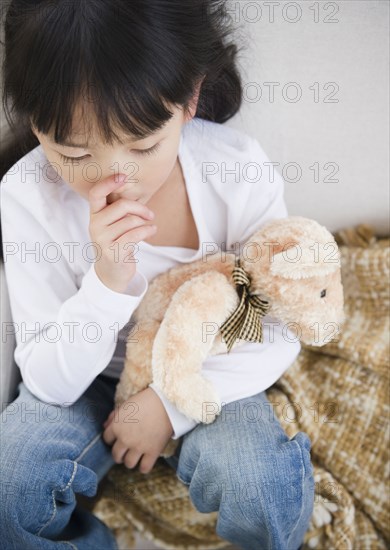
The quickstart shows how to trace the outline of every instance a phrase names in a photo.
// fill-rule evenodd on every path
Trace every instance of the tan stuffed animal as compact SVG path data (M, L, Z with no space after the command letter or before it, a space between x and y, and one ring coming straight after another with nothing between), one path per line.
M116 390L115 405L119 406L134 394L144 389L153 381L170 401L184 414L200 422L212 423L221 410L220 400L211 383L201 375L202 362L210 355L229 352L231 348L248 341L262 341L260 317L266 314L281 322L304 343L319 347L334 338L344 320L344 304L339 252L332 234L314 220L297 216L267 222L245 244L239 256L221 251L190 263L178 265L154 278L132 318L137 330L131 331L127 340L125 364ZM161 456L171 455L179 440L170 440ZM241 338L245 330L241 330L246 318L246 335ZM217 413L210 414L210 402Z

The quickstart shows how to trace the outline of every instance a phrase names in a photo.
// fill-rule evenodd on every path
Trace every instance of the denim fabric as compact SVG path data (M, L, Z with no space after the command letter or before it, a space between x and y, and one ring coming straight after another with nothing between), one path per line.
M100 374L72 407L61 407L42 402L28 391L23 382L18 385L19 396L2 412L0 427L1 476L0 531L1 548L5 550L52 550L56 549L111 550L118 548L113 535L106 525L76 502L75 493L90 496L96 495L99 482L114 464L109 446L102 439L102 424L112 409L117 381ZM276 418L264 392L255 396L236 401L222 407L221 413L212 424L200 424L182 437L174 457L163 459L174 469L179 480L188 486L190 498L199 512L219 511L216 534L246 550L298 550L308 527L314 504L314 485L309 436L299 431L290 441Z
M1 480L0 532L1 547L6 550L61 549L109 550L118 548L112 533L100 520L77 505L75 493L91 496L96 495L98 483L114 464L111 454L111 449L102 439L102 424L112 409L116 380L98 376L80 398L71 407L62 407L44 403L30 393L22 381L18 386L19 396L3 410L0 426Z
M223 405L220 414L212 424L200 424L182 437L174 456L165 459L169 465L175 469L178 479L188 486L191 500L199 512L219 511L215 532L221 537L245 550L300 550L313 511L315 485L310 454L311 442L306 432L299 432L290 440L284 431L265 392L256 395Z

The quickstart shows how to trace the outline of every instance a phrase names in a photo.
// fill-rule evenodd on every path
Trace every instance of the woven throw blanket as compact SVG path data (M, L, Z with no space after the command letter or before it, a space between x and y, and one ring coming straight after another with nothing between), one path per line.
M314 510L304 544L305 549L385 549L390 547L389 480L389 312L390 238L376 238L370 225L361 224L333 234L340 250L345 303L346 322L335 340L320 348L302 345L302 350L294 363L266 393L282 426L291 439L298 431L305 431L313 442L311 451L316 487ZM204 514L198 512L191 503L187 487L178 480L173 469L160 457L149 475L142 475L136 470L128 470L122 465L115 465L107 475L91 508L95 514L114 530L121 549L134 547L134 534L137 529L146 538L162 548L201 549L225 548L229 544L215 534L217 512Z

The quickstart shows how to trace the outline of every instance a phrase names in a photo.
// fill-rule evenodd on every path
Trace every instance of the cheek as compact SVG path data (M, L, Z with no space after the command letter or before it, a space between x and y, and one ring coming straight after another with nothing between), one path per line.
M74 165L71 163L66 163L61 161L58 156L48 151L45 151L46 156L52 168L58 176L62 178L70 187L76 191L87 195L90 188L94 185L94 181L88 181L84 179L83 167L81 165ZM96 177L96 174L91 174L92 177Z
M177 151L168 151L166 154L162 155L155 161L151 160L145 168L139 169L140 181L153 187L156 188L160 187L167 179L174 168L177 158Z
M92 189L96 183L97 182L86 181L85 179L81 179L80 177L75 176L74 180L69 182L70 187L76 192L81 195L85 198L88 198L88 194L91 188Z
M73 183L75 180L73 167L64 163L55 155L46 152L46 156L50 164L51 170L52 170L69 185L73 187Z
M63 180L77 193L87 198L89 191L101 178L96 174L96 170L91 169L90 173L80 165L73 165L70 163L57 163L56 166Z
M134 166L129 165L122 173L127 173L128 179L133 181L130 185L131 189L139 192L143 192L149 195L153 194L165 183L175 166L177 158L177 151L174 149L166 152L156 157L152 157L146 161L134 162ZM106 174L99 172L93 164L89 166L81 163L75 164L63 162L55 155L46 152L46 156L56 172L75 192L87 198L91 188L99 182L113 174L111 171Z

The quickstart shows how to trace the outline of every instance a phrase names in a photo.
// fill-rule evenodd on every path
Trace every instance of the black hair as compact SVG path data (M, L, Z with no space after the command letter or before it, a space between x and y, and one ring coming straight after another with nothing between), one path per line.
M226 10L226 0L11 0L5 12L2 104L9 127L0 147L0 180L17 161L40 144L30 126L45 134L52 132L55 140L59 142L69 137L74 110L80 103L95 115L103 141L110 144L117 139L112 127L117 127L139 139L160 129L172 116L168 103L187 108L197 85L203 78L195 117L222 123L235 115L242 103L242 81L236 65L236 57L240 48L230 38L233 22Z

